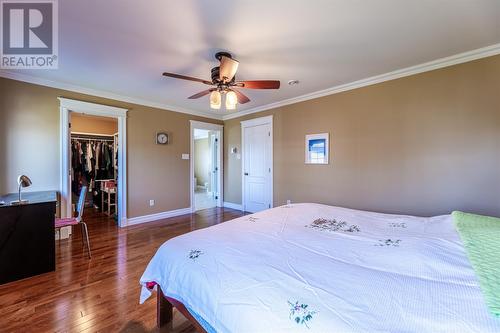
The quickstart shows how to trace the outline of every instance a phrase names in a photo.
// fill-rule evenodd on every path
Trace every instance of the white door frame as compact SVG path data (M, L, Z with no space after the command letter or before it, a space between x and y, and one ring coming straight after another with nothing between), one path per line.
M118 224L121 228L127 226L127 177L126 160L127 148L126 131L127 109L76 100L59 97L60 105L60 140L61 144L60 149L60 182L61 204L61 217L67 217L71 216L72 209L71 204L71 190L70 173L71 169L70 162L70 149L71 145L70 138L71 130L69 126L70 112L79 113L116 118L118 121L118 144L120 148L118 151L118 183L117 187L118 213Z
M223 207L223 157L222 153L223 145L223 125L216 124L190 120L190 186L190 209L193 214L195 212L194 197L194 129L201 129L213 131L219 131L218 159L220 164L218 170L218 180L219 196L217 200L217 207Z
M211 195L212 195L216 194L213 189L219 184L214 185L213 179L214 181L214 175L213 170L214 164L216 167L220 167L221 162L219 159L218 146L219 142L218 141L220 134L215 135L214 132L210 131L208 135L209 149L211 171L210 174L210 191L207 192ZM213 150L216 145L217 147L217 151ZM218 183L218 179L217 182Z
M241 121L241 146L242 166L241 170L242 188L242 205L243 211L246 211L245 202L245 177L244 172L245 165L244 132L245 128L261 125L270 124L270 138L271 146L269 152L270 156L268 156L271 165L270 170L270 208L274 208L273 201L274 203L273 181L273 171L274 167L273 158L273 148L274 144L273 137L273 115L262 117L251 119L252 120Z

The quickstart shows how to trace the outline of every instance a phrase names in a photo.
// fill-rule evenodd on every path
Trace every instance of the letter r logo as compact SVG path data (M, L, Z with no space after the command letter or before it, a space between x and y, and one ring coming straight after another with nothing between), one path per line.
M53 3L49 1L45 2L24 2L2 1L2 26L3 54L21 54L25 55L32 54L53 54Z

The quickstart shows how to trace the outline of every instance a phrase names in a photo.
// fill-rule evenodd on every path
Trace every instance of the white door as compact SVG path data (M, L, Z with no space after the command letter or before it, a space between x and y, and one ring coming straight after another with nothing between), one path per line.
M271 175L272 161L272 150L271 123L267 123L259 125L243 127L243 195L243 206L244 210L252 213L271 208L272 204L272 179Z

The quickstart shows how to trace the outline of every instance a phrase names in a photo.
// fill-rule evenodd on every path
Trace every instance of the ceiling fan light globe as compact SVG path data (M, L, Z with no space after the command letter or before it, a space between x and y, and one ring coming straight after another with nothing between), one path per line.
M211 102L210 107L211 109L215 109L217 110L221 108L221 104L212 104Z
M236 109L237 102L238 102L236 93L233 91L228 91L226 95L226 109L228 110L232 110Z
M220 109L222 103L221 102L222 98L220 92L218 91L212 91L210 95L210 107L213 109Z

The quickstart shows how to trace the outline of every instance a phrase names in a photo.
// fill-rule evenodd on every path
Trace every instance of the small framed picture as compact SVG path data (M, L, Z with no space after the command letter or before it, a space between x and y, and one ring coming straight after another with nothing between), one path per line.
M319 134L314 134L306 135L305 142L305 164L329 164L329 133L321 133Z

